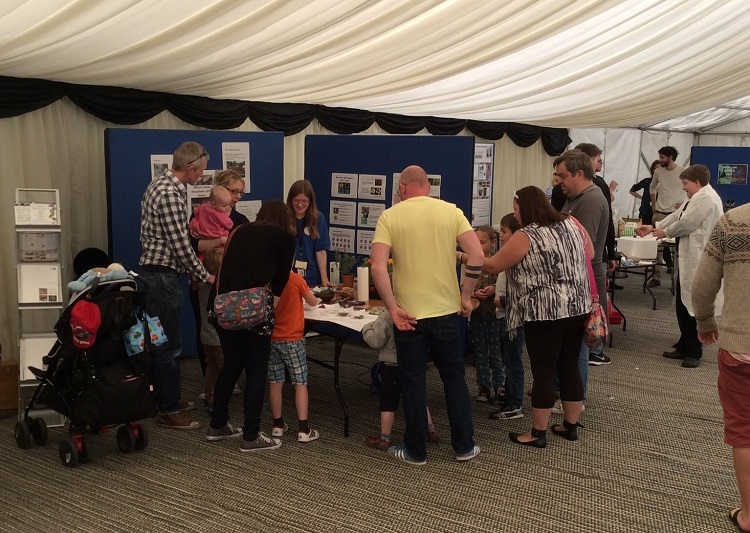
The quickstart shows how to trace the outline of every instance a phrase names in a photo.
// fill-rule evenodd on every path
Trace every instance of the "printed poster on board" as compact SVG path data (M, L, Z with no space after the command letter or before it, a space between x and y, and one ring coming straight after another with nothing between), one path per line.
M330 204L329 223L332 225L336 225L355 226L356 208L356 204L355 202L331 200Z
M331 190L331 198L346 198L355 199L357 198L358 174L336 173L332 173Z
M359 177L359 198L366 200L375 200L386 201L386 175L373 175L361 174Z
M331 227L329 229L329 235L331 243L330 250L350 253L354 253L355 247L355 229Z

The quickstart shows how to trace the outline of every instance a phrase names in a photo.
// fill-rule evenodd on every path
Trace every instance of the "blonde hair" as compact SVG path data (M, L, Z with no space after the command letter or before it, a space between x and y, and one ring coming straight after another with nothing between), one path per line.
M218 274L221 264L223 257L224 249L219 247L208 250L203 257L203 262L204 266L209 273L210 274L214 275Z

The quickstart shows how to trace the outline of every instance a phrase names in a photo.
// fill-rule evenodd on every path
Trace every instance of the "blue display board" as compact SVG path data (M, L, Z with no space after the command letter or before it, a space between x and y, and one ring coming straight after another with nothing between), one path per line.
M711 174L711 183L725 204L737 206L750 202L750 187L748 183L748 171L750 167L750 147L693 146L691 152L691 164L702 164L708 167Z
M441 175L440 199L456 204L470 220L472 200L474 147L474 138L467 136L359 136L308 135L305 140L305 178L311 182L314 188L318 207L333 228L338 225L330 217L332 174L339 173L378 175L385 176L386 193L384 201L356 200L384 204L385 208L391 206L393 195L393 173L399 173L409 165L420 165L429 175ZM356 225L355 230L363 229L374 230L374 228L362 228Z
M250 149L246 185L249 191L241 200L255 200L282 199L285 192L283 188L283 134L279 132L247 132L121 129L113 128L105 130L105 145L108 215L109 256L129 269L136 270L141 253L140 236L140 203L144 192L151 178L151 155L170 154L183 142L192 141L200 143L211 156L207 169L222 169L222 143L231 142L249 143ZM184 294L182 325L184 355L196 354L196 330L186 288Z

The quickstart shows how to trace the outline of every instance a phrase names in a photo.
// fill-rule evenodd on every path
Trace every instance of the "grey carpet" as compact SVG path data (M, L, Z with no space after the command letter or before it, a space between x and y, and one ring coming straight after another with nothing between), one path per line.
M579 441L572 443L550 434L548 447L542 451L510 444L507 431L525 431L531 423L527 404L523 420L494 421L487 418L491 407L473 402L476 438L483 451L476 460L459 464L453 458L439 378L433 368L429 377L429 402L443 442L428 447L428 465L417 467L398 463L385 453L365 448L363 439L378 430L377 397L369 393L369 367L377 357L367 346L346 344L341 383L352 415L351 438L343 438L343 422L329 371L310 364L310 419L323 435L317 443L297 444L294 424L278 451L261 454L241 454L236 441L206 443L203 431L184 432L160 429L147 420L151 443L147 450L126 455L118 452L113 432L95 437L92 463L72 469L61 466L56 448L67 433L62 429L51 430L48 446L17 449L13 436L14 419L0 420L3 437L0 441L0 530L6 532L54 531L69 532L244 532L248 531L345 532L400 531L407 532L687 532L704 533L733 531L725 512L738 501L729 448L722 443L722 417L716 391L716 347L707 348L701 368L688 370L660 356L676 339L676 322L668 287L657 288L658 309L652 312L649 297L640 293L638 278L630 276L616 296L629 321L626 334L615 325L615 346L607 351L614 361L610 366L590 368L589 396ZM184 397L194 399L202 387L197 360L183 362ZM329 360L333 345L328 339L309 342L310 354ZM291 423L295 420L292 389L284 392L284 414ZM233 420L241 420L239 398L232 400ZM467 366L467 381L474 396L473 367ZM395 440L401 439L403 420L398 416ZM270 430L270 416L266 411L263 428ZM196 416L206 424L208 418L199 411Z

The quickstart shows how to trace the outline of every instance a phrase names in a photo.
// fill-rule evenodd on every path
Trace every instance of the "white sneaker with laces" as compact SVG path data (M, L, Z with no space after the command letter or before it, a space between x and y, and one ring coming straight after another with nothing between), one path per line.
M288 426L285 422L283 427L278 427L274 426L272 429L272 437L281 437L285 434L288 429Z
M320 435L319 436L319 431L311 428L308 433L302 432L298 432L297 440L300 442L310 442L318 439Z

